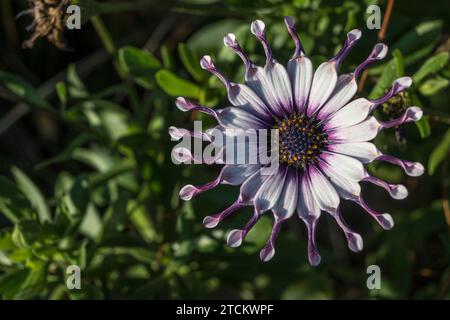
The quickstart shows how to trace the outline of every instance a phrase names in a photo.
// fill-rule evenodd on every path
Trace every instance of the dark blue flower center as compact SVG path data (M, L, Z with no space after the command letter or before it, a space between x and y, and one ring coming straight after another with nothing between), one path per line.
M275 128L279 130L279 157L282 162L294 167L300 168L304 168L309 164L317 163L318 157L325 148L327 144L327 135L323 132L322 127L317 120L308 118L305 114L294 113L290 117L283 120L278 120Z

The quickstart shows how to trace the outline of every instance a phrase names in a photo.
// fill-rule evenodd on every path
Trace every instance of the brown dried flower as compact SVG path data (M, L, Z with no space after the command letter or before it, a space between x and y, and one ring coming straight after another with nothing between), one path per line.
M31 37L23 43L23 48L33 48L35 41L39 38L47 38L48 41L60 49L67 49L63 36L64 26L67 18L66 9L69 4L69 0L28 0L30 4L31 8L20 13L19 16L25 15L29 15L33 17L33 22L26 29L32 33Z

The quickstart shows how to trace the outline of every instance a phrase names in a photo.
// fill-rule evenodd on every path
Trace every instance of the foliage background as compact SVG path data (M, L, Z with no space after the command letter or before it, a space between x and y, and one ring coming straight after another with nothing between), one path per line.
M392 213L397 226L391 231L383 231L357 206L345 202L343 211L350 225L363 235L365 246L363 253L355 254L346 249L345 238L333 221L324 214L320 221L318 240L323 259L320 267L313 268L307 264L304 226L294 217L280 235L275 258L268 263L260 263L258 253L269 234L271 218L261 219L242 248L230 249L225 246L226 231L243 224L251 212L242 212L212 231L201 227L202 218L230 204L238 192L236 188L220 187L190 202L182 202L176 197L181 186L189 182L204 183L218 174L218 168L202 166L174 166L170 160L171 141L166 129L171 125L189 127L193 117L177 111L173 98L179 95L196 99L209 106L225 105L225 91L218 81L198 67L200 55L211 54L222 69L235 80L243 80L243 69L239 60L222 45L222 36L233 31L255 61L263 62L262 51L249 32L249 23L256 18L265 20L273 48L280 61L286 62L294 49L282 22L283 15L294 15L307 52L316 65L337 52L348 30L357 27L363 31L363 39L344 62L343 71L350 71L366 56L377 41L378 31L365 28L366 6L377 2L385 12L387 1L263 0L106 1L74 0L82 9L84 23L81 30L64 32L70 50L59 50L41 38L32 49L21 49L21 42L30 37L25 28L31 21L30 17L14 18L28 6L25 0L1 0L0 32L0 296L5 299L201 298L352 299L379 298L450 299L450 246L448 197L450 133L449 89L450 9L446 1L396 1L386 35L390 50L387 58L370 69L361 95L380 96L398 76L412 75L415 81L405 98L422 107L427 117L417 125L409 125L401 133L390 130L376 140L382 151L426 164L427 173L418 179L406 177L399 169L381 163L371 164L370 171L392 182L401 182L409 188L410 196L404 201L393 201L384 191L367 185L363 191L375 208ZM66 290L66 266L77 263L82 269L82 290ZM372 264L380 265L382 272L382 289L370 291L366 286L366 267ZM402 108L403 101L393 101L380 112L381 117L388 118Z

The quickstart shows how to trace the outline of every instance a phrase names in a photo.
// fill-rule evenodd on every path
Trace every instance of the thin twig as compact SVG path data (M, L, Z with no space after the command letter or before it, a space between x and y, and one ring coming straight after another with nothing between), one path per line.
M378 34L378 37L379 41L384 42L391 15L393 8L394 0L388 0L388 2L385 14L383 20L381 28ZM358 86L358 92L361 92L363 89L368 76L368 69L365 69L362 75L361 76Z
M450 230L450 208L448 194L447 190L449 186L448 171L448 158L447 158L444 163L443 170L443 175L444 177L442 181L443 203L443 208L447 224Z
M386 9L386 13L385 13L381 28L378 34L378 38L380 41L384 41L389 23L394 3L394 0L388 0L387 8Z

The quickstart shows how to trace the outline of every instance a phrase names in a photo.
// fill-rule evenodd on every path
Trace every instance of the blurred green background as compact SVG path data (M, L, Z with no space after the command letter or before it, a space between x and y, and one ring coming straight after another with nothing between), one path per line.
M267 240L273 222L269 216L262 219L252 231L241 248L226 248L225 238L228 230L242 226L252 212L244 210L214 230L203 229L201 222L204 217L232 204L239 188L222 186L189 202L179 201L178 190L186 183L202 184L215 178L220 167L203 165L177 166L170 161L171 141L166 129L172 125L191 128L193 119L202 116L181 113L174 105L175 96L186 96L209 106L226 106L224 86L199 67L198 61L202 54L210 54L221 69L235 81L243 81L243 67L239 59L223 46L222 37L232 31L255 62L263 63L263 51L248 31L251 21L260 18L266 23L269 40L278 59L285 64L293 51L293 44L283 24L283 15L294 16L307 53L316 66L338 51L348 30L360 28L364 37L343 64L343 72L350 72L367 56L379 37L378 30L367 30L367 5L379 4L383 18L388 1L262 0L106 1L72 0L82 8L82 30L66 30L60 40L58 29L50 31L52 43L46 40L48 20L38 20L44 31L31 48L24 49L21 44L32 35L25 28L34 21L32 16L15 16L30 7L26 0L1 0L0 7L0 296L4 299L174 299L232 298L237 299L356 299L379 298L450 299L450 211L449 206L450 94L448 89L450 80L450 7L446 1L395 1L384 39L390 50L386 59L372 67L361 85L359 96L380 97L397 77L407 75L414 77L414 85L402 96L383 106L377 114L382 119L391 118L410 105L422 106L425 118L400 130L389 130L378 136L376 144L384 152L424 163L428 173L418 179L409 177L392 165L376 163L370 165L370 172L391 182L405 184L411 193L405 201L395 201L383 190L364 184L363 193L374 207L392 214L396 225L392 231L384 231L359 207L345 201L342 211L349 223L365 240L364 251L358 255L347 250L345 238L333 220L324 213L319 223L318 241L323 260L319 267L312 267L307 263L305 227L295 216L289 221L280 234L275 257L268 263L260 263L258 253ZM82 290L66 289L66 267L73 264L81 266ZM373 263L381 267L381 290L368 290L366 268ZM60 0L36 0L34 5L53 5Z

